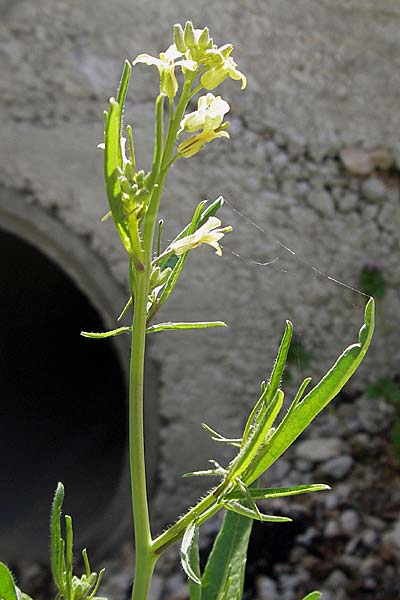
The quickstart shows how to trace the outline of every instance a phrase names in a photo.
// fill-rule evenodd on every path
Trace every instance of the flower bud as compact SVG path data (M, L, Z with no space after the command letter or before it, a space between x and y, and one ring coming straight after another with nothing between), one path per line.
M209 41L209 31L207 27L205 27L202 31L198 39L198 45L201 50L205 50Z
M164 269L163 269L160 274L158 278L157 284L160 286L164 284L168 279L172 271L173 270L169 267L168 267Z
M184 36L184 41L187 47L192 48L195 44L195 38L194 33L193 26L191 21L187 21L185 25Z
M125 177L129 180L134 180L136 174L132 164L131 162L127 162L125 165L124 172L125 170Z
M174 32L173 37L175 45L178 51L182 53L185 53L187 48L185 43L184 36L184 32L182 26L179 24L175 24L174 27Z
M136 181L139 188L143 187L144 181L144 170L140 170L136 175Z
M229 57L233 50L233 45L231 44L224 44L226 45L222 46L219 50L225 59Z
M131 186L129 183L127 178L126 177L122 177L121 176L120 181L121 188L124 193L129 195L131 192Z

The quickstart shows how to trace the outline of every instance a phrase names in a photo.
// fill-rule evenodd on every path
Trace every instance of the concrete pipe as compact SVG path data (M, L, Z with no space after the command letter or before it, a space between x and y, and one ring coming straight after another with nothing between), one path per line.
M116 313L127 298L103 263L80 237L74 234L58 220L39 207L26 203L22 195L3 189L0 193L0 322L0 374L1 388L0 411L0 559L8 562L23 558L47 560L48 554L48 528L50 504L58 480L62 481L66 487L65 512L73 515L76 549L87 546L91 556L100 557L110 552L119 541L131 533L131 519L127 437L127 371L129 339L120 337L99 342L84 339L79 334L82 329L95 331L114 326ZM147 373L149 383L146 401L153 418L148 425L150 442L148 464L150 486L154 475L156 437L154 371Z

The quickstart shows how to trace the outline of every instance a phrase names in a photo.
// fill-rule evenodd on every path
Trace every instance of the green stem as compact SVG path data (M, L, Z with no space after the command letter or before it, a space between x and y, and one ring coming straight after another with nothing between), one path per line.
M143 272L136 272L135 281L135 303L132 330L132 339L130 371L129 418L129 437L131 481L135 538L135 576L132 594L132 600L143 600L147 598L155 562L154 556L151 550L151 536L148 507L146 477L144 442L143 393L146 318L149 272L148 264Z
M131 262L130 269L131 292L135 300L132 326L129 399L129 438L131 482L135 539L135 576L131 600L144 600L148 598L152 575L159 553L155 552L151 536L147 494L145 460L143 400L143 392L147 306L149 290L149 282L152 268L151 261L154 234L159 205L166 176L179 125L189 100L193 78L187 76L175 114L171 114L168 132L163 148L163 113L164 97L158 97L156 103L156 138L153 165L151 175L152 191L144 222L142 237L142 254L143 270L139 271Z
M217 500L226 489L230 482L224 480L221 484L209 492L200 502L190 509L168 529L159 536L153 540L152 547L155 554L159 556L164 552L164 550L177 541L182 537L186 529L191 522L198 519L203 523L203 514L207 518L211 516L221 508L221 504L217 504ZM207 510L207 515L204 514Z

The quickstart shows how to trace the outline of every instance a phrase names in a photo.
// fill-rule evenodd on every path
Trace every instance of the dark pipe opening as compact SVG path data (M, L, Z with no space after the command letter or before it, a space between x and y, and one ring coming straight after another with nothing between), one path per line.
M12 560L16 557L46 557L48 550L48 518L53 492L58 481L63 481L66 489L65 512L73 515L75 532L84 536L84 530L102 515L116 490L121 476L126 449L126 416L124 376L112 342L88 340L78 335L82 329L97 331L105 329L101 318L85 296L64 271L34 246L13 234L0 230L0 459L0 560Z

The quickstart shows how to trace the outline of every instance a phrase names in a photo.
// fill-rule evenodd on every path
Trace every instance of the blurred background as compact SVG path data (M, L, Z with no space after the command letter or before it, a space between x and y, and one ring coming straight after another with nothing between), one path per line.
M96 562L109 565L103 593L113 600L125 598L131 582L131 532L126 445L127 339L97 342L79 337L80 331L112 328L127 299L126 259L110 221L100 223L107 210L102 174L102 112L116 90L125 57L132 61L141 51L156 55L171 43L173 24L191 19L196 27L208 26L216 44L234 43L233 56L249 79L246 91L230 79L218 92L230 102L231 141L216 140L193 159L182 159L171 169L161 210L167 243L189 220L198 201L225 196L221 218L235 230L224 239L224 256L218 259L207 247L193 252L171 303L162 311L161 320L226 320L228 330L161 333L149 343L146 393L148 472L155 531L167 525L208 488L205 480L181 479L183 472L205 468L210 457L226 463L232 456L211 441L199 423L205 422L228 436L237 436L269 373L286 318L294 322L295 337L284 383L289 398L305 375L321 376L346 346L356 341L367 293L377 299L377 331L367 359L340 397L268 474L268 484L285 485L322 481L333 485L333 492L281 502L271 508L295 518L294 524L254 526L249 561L246 598L257 600L295 600L316 587L325 591L324 600L399 600L400 514L399 243L400 115L398 105L400 46L400 7L396 0L297 0L216 0L212 2L188 0L0 0L1 123L0 172L1 371L0 440L2 467L0 482L0 552L13 568L23 589L38 599L52 597L47 582L48 511L58 479L66 483L66 511L74 513L77 547L86 543ZM158 70L139 64L133 71L124 121L133 125L139 167L149 168L152 155L154 100L158 90ZM160 563L151 600L184 600L188 595L175 548ZM206 556L219 519L204 526L202 550Z

